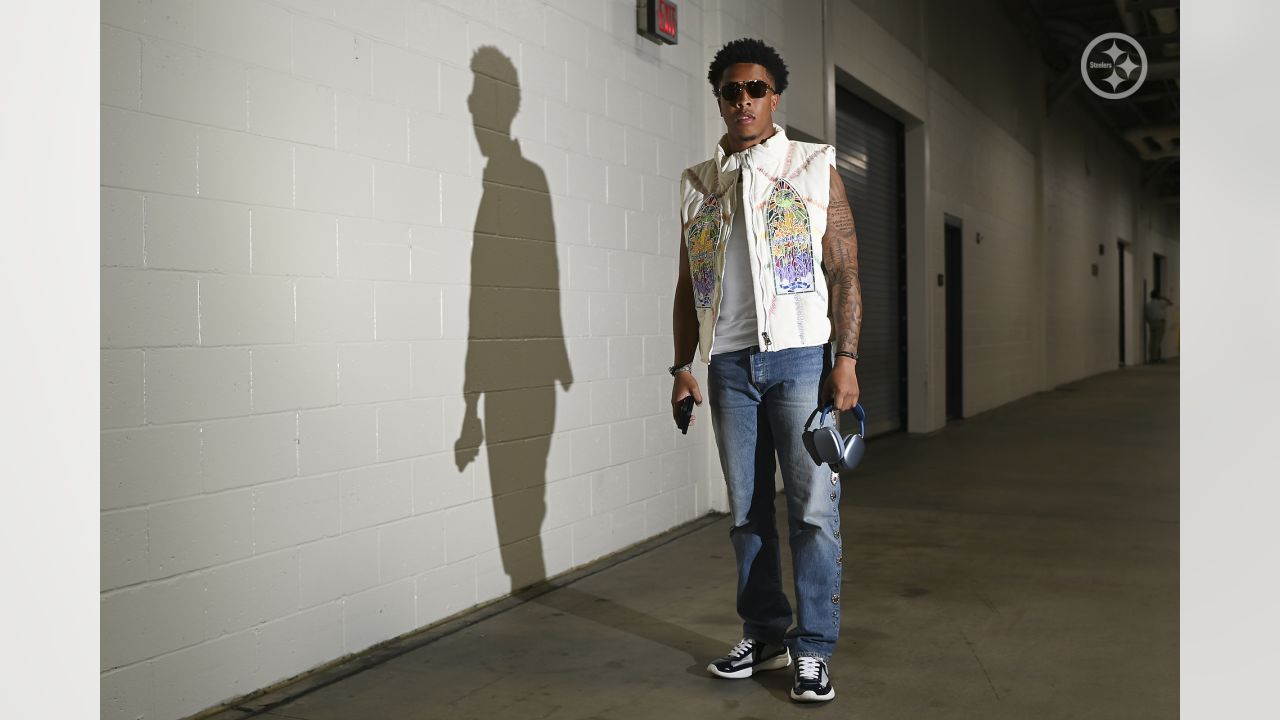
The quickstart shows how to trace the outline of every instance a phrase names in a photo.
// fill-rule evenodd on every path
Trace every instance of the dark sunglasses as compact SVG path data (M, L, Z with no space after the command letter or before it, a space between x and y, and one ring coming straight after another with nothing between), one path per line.
M750 97L758 99L764 97L768 91L778 92L767 83L761 80L753 80L749 81L725 83L714 93L719 97L729 102L733 102L739 99L743 90L746 90Z

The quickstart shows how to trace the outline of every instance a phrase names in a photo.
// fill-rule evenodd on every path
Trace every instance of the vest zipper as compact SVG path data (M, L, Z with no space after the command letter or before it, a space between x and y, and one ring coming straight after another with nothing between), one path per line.
M754 179L751 171L753 167L751 160L755 147L744 150L739 169L739 181L742 185L739 211L742 215L746 232L750 258L754 264L752 268L753 282L753 300L756 304L757 329L764 344L764 348L767 352L771 344L767 331L763 329L767 319L761 319L764 288L761 281L763 262L758 256L757 237L758 233L753 233L754 226L753 217L749 210L754 204L754 196L749 187L747 176Z

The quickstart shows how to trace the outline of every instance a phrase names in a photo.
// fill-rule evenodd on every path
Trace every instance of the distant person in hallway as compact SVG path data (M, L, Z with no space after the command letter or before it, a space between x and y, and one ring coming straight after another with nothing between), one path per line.
M1166 324L1167 307L1175 304L1170 300L1160 295L1158 290L1152 289L1150 298L1146 303L1144 313L1146 322L1148 326L1148 361L1152 363L1163 363L1162 345Z
M828 665L839 635L842 564L839 475L811 460L801 441L807 420L820 403L850 410L860 397L855 369L862 314L854 222L831 146L790 141L771 117L787 84L787 67L775 50L757 39L740 39L724 45L710 64L708 78L727 130L709 159L682 173L680 260L673 310L674 359L672 401L673 417L686 396L702 406L704 398L691 369L696 348L708 369L710 411L732 512L731 539L738 567L737 611L743 621L742 641L708 666L709 673L722 678L746 678L759 671L795 667L790 698L804 703L834 699ZM775 468L781 463L795 581L796 620L783 587L779 538L775 520Z

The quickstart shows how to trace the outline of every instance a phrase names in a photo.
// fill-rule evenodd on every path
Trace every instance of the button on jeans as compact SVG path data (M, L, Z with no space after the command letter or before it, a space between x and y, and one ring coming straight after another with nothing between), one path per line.
M743 621L743 637L776 644L786 642L794 656L831 657L839 634L842 557L839 524L840 478L826 465L817 466L804 447L802 437L809 416L817 406L820 386L831 366L826 345L765 352L755 347L711 356L708 378L710 408L720 457L728 489L732 518L730 536L738 566L737 610ZM775 516L775 470L780 463L783 478L796 597L795 627L789 630L794 615L782 586L781 558ZM835 425L830 415L824 424Z

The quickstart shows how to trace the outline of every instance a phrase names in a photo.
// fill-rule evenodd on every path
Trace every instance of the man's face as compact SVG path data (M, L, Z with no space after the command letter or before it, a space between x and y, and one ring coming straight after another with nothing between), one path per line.
M722 97L718 99L720 114L726 124L728 135L738 144L750 145L769 135L772 129L772 115L780 97L770 89L763 98L754 98L744 89L734 101L728 101ZM728 66L723 73L719 87L729 83L762 80L772 88L774 84L773 79L763 66L756 64L741 63Z

